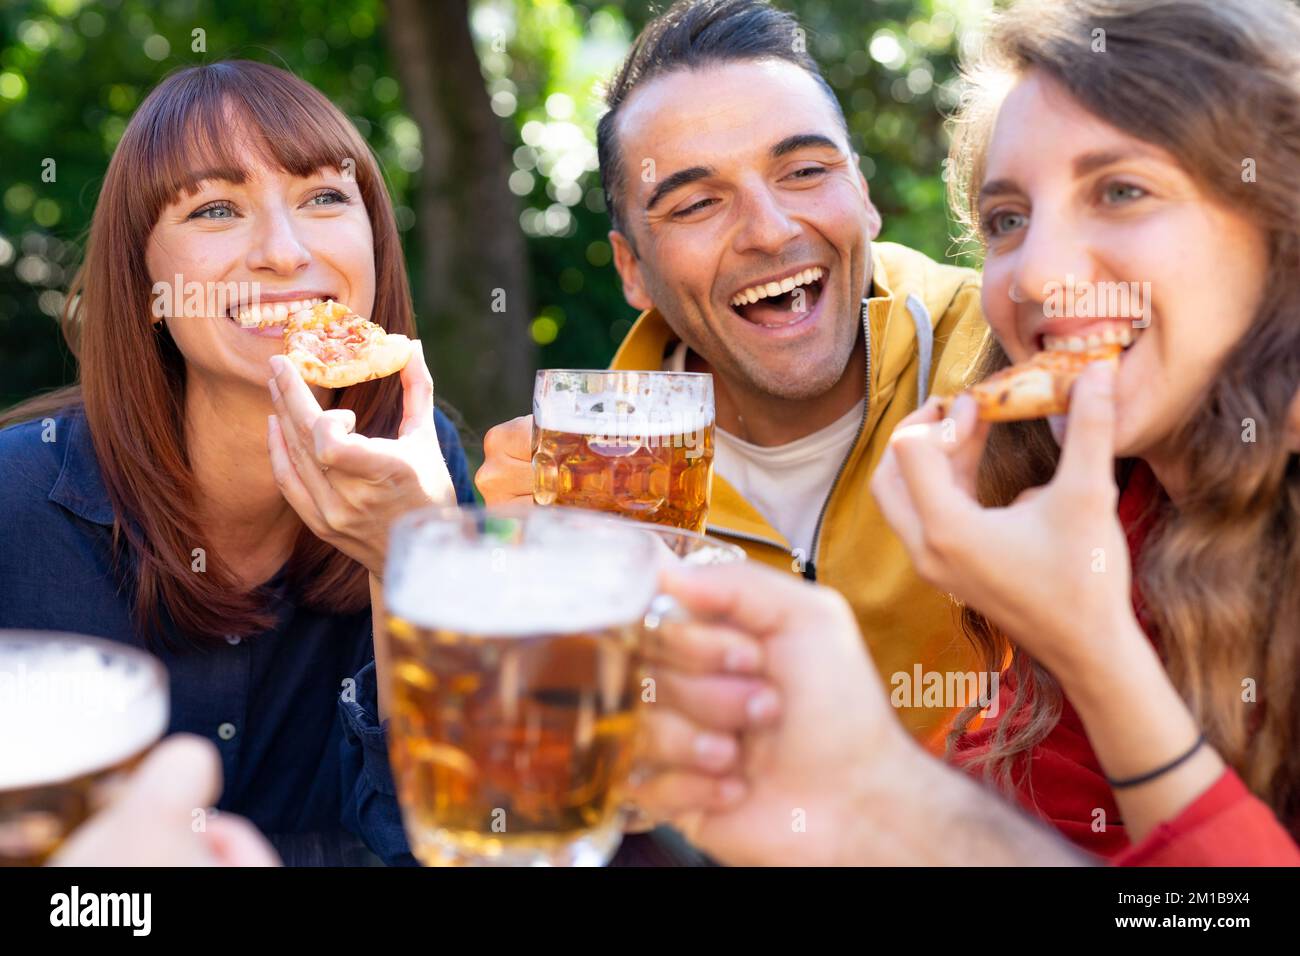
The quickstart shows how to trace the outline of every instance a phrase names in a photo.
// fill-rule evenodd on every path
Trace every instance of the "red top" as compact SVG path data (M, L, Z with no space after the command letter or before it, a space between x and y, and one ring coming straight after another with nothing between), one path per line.
M1300 848L1264 803L1250 793L1235 772L1227 768L1217 781L1172 819L1160 824L1139 844L1131 847L1114 797L1090 745L1080 718L1067 701L1063 701L1060 720L1046 738L1014 764L1015 797L1025 808L1049 822L1076 844L1118 866L1209 866L1300 865ZM1127 537L1134 566L1164 493L1149 467L1139 461L1120 495L1118 513ZM959 766L988 750L999 718L992 718L960 740L955 758ZM1014 676L1004 673L999 690L999 714L1006 715L1015 692ZM1133 605L1139 621L1149 637L1154 631L1135 583ZM1026 761L1032 761L1032 774L1025 775Z

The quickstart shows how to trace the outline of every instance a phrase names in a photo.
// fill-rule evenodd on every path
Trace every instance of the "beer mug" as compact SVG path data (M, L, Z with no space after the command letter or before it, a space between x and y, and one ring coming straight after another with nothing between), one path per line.
M679 555L713 555L699 560L738 560L744 553L731 545L673 529L654 529L574 509L495 508L433 509L406 515L393 525L384 579L389 700L389 750L405 827L414 854L424 865L603 865L621 841L626 783L635 758L642 684L640 649L647 618L654 611L659 567Z
M542 370L537 373L534 397L533 442L534 501L542 505L556 504L610 512L629 518L702 532L706 524L713 469L715 413L712 375L702 372Z
M165 669L152 655L114 642L68 634L44 632L0 631L0 819L0 866L40 865L58 848L67 836L111 797L113 789L163 735L169 720L169 689Z
M668 526L648 525L642 531L656 541L662 550L660 557L666 555L688 566L730 563L746 560L746 553L738 546L705 534Z

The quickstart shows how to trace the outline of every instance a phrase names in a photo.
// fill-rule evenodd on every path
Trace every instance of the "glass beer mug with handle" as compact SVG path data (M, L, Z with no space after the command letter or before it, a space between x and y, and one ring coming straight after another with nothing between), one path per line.
M641 686L640 644L656 596L658 567L675 555L705 548L668 545L639 525L573 509L496 508L434 509L405 515L393 525L384 579L389 699L389 749L405 827L414 854L424 865L601 865L619 846L625 817L623 795L636 752Z
M715 413L712 374L650 371L595 371L555 369L538 371L534 396L533 443L534 501L542 505L556 504L612 512L625 517L702 532L706 523L713 470Z
M52 632L0 631L0 866L40 865L58 848L67 836L110 798L114 787L164 734L169 720L169 686L165 669L156 658L140 650L105 640Z

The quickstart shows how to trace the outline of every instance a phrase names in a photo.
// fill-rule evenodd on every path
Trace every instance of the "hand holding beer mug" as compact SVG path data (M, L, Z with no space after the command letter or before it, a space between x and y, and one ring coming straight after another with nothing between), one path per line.
M649 529L572 509L499 508L495 509L428 510L405 516L393 526L384 587L392 710L388 743L405 826L414 854L423 864L598 865L608 862L622 838L624 789L635 758L641 680L640 643L656 598L657 570L675 554L717 552L716 560L735 560L744 553L728 544L670 529ZM699 540L692 546L674 542L673 534Z
M117 643L66 634L0 631L0 799L0 865L41 865L71 832L108 801L116 784L164 734L169 718L168 680L163 665L149 654Z
M715 414L712 376L704 372L542 370L537 373L534 400L533 439L534 501L542 506L555 504L612 512L625 517L702 532L706 523L713 467Z

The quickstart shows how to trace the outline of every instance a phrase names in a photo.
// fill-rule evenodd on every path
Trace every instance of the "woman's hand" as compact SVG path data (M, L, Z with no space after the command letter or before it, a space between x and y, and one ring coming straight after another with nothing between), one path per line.
M403 416L397 439L377 438L355 434L355 413L342 409L323 411L295 366L282 356L272 356L273 378L268 383L276 414L268 419L268 442L273 472L282 494L315 535L354 559L378 577L382 571L391 521L409 510L428 505L454 505L456 496L435 431L432 381L418 340L409 361L400 373L403 390Z
M1117 491L1114 479L1114 368L1108 363L1093 363L1075 383L1064 447L1056 475L1046 486L1028 490L1007 508L983 508L975 498L975 475L989 426L976 421L974 403L963 395L953 408L953 421L939 422L937 409L929 403L899 425L870 485L887 519L906 546L919 573L930 583L978 609L1061 679L1106 660L1108 643L1120 633L1133 633L1128 546L1116 514Z

